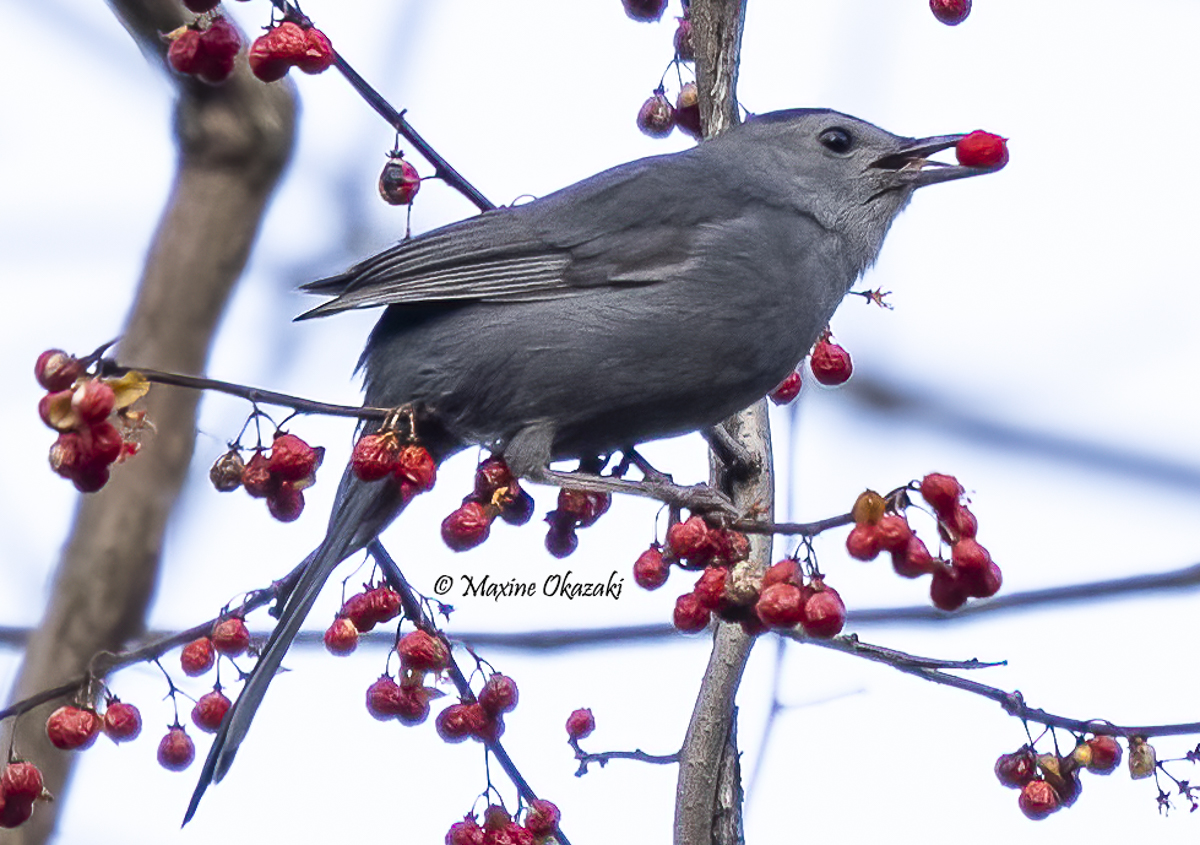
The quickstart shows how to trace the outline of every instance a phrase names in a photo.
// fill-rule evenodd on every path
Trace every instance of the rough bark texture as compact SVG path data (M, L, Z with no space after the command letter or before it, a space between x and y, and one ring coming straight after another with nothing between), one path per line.
M718 622L713 647L681 752L674 825L675 845L731 845L742 842L742 792L735 723L735 697L753 642L739 626ZM737 123L736 81L746 0L695 0L691 5L702 126L707 138L722 133ZM774 486L769 425L765 400L722 423L728 434L754 457L757 468L746 477L729 479L717 456L712 455L711 483L725 488L741 511L774 519ZM751 563L764 570L771 559L771 537L752 536Z
M293 147L295 107L293 91L287 84L264 85L251 77L243 59L233 78L218 88L180 78L175 120L179 157L176 180L148 254L144 272L118 348L120 360L183 372L203 371L213 334L233 287L244 266L267 203ZM146 610L155 586L165 525L184 479L192 455L198 393L156 386L145 400L148 415L158 429L138 456L115 470L111 481L101 492L82 497L54 579L52 594L41 623L30 639L12 696L15 701L84 672L97 651L119 649L143 629ZM151 60L162 62L166 49L158 35L184 23L182 6L172 0L114 0L109 4ZM17 752L38 761L48 788L61 799L71 766L71 755L56 751L45 739L44 720L61 701L23 715L15 726ZM5 841L30 845L48 840L56 819L59 803L41 803L31 822L5 834ZM7 725L2 747L8 747Z

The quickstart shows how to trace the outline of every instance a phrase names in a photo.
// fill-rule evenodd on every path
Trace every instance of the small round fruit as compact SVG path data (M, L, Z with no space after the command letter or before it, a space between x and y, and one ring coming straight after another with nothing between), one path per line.
M576 740L585 738L592 733L596 725L593 713L589 708L581 708L573 711L569 716L566 722L566 729L569 737Z
M714 552L713 544L709 537L711 530L701 516L692 515L686 521L673 524L667 532L667 546L676 558L693 563L701 563L711 558Z
M380 175L378 185L380 196L390 205L410 205L421 187L421 179L417 170L411 163L401 157L389 157Z
M397 437L391 432L365 434L355 443L351 458L351 466L356 477L365 482L377 481L393 474L397 466L400 447Z
M689 15L685 13L684 17L679 18L673 41L677 56L681 61L690 62L695 60L694 42L692 36L692 23Z
M994 768L995 775L1002 785L1010 788L1021 789L1037 775L1036 757L1030 748L1024 747L1018 751L1008 754L1004 754L997 758Z
M269 496L278 486L279 482L270 471L268 464L268 459L263 451L257 449L243 468L241 482L247 493L254 498L263 498Z
M683 86L677 98L675 108L675 123L682 131L696 139L700 139L703 136L699 106L698 88L695 82L689 82Z
M277 520L284 523L293 522L301 516L305 504L303 492L291 482L282 482L267 498L268 511Z
M40 354L35 365L35 376L39 384L48 391L55 392L66 390L84 373L82 362L62 350L56 349L50 349Z
M328 38L321 30L310 26L304 30L306 48L303 56L296 62L296 66L303 72L307 74L317 74L326 70L334 64L336 55Z
M930 589L931 600L935 607L948 612L956 610L964 605L969 597L964 584L953 569L943 568L938 568L933 573Z
M483 543L490 535L490 527L495 515L494 511L491 507L469 500L446 517L441 526L441 534L444 541L451 550L459 552L473 548Z
M774 389L768 394L768 398L776 405L785 405L790 403L799 395L802 385L802 377L798 371L793 371Z
M814 347L810 357L810 367L816 380L821 384L828 386L835 386L845 383L851 377L853 370L852 360L848 352L841 346L827 339L821 339Z
M633 569L634 580L642 588L648 590L654 590L664 585L668 579L670 572L670 567L663 555L660 547L655 545L643 552L635 562Z
M658 89L643 103L639 110L636 121L638 127L641 132L652 138L662 138L668 136L675 127L676 120L674 108L666 97L662 89Z
M763 589L755 606L755 610L759 618L770 627L781 628L791 628L800 623L804 617L804 596L800 588L790 583L775 583Z
M157 757L159 764L164 768L170 771L182 771L188 768L195 759L195 746L193 741L188 735L183 727L177 725L171 727L158 746Z
M554 833L561 818L561 812L555 804L547 800L541 799L534 799L530 804L524 822L525 828L536 838L548 837Z
M847 537L846 546L850 556L863 561L869 561L878 556L881 548L881 535L877 525L866 523L855 525Z
M72 395L72 410L85 422L91 424L105 420L112 412L115 406L115 392L110 385L99 379L89 379L76 388Z
M44 784L42 774L38 768L33 763L25 762L13 762L8 764L0 775L0 794L7 800L28 801L32 802L41 796Z
M192 641L184 647L181 653L181 667L186 674L193 677L204 674L212 668L215 662L216 654L212 640L206 636Z
M120 742L131 741L139 736L142 728L142 722L139 709L132 704L114 699L107 706L102 723L102 730L113 742Z
M250 643L250 635L244 620L239 617L230 617L219 621L214 625L211 637L215 651L230 657L235 657L245 653Z
M930 8L935 17L941 22L950 26L955 26L963 22L970 15L972 0L930 0Z
M430 453L422 446L415 444L409 444L402 447L397 457L397 467L395 476L402 481L406 481L414 487L417 492L425 492L431 490L435 484L437 465Z
M479 694L478 699L480 704L488 715L494 717L503 713L511 712L517 705L519 698L519 692L514 680L506 675L495 673L488 678Z
M704 630L708 625L711 615L710 609L702 604L694 593L684 593L677 598L673 614L673 624L680 631L686 633L694 633Z
M662 16L667 6L667 0L622 0L623 5L626 13L631 19L642 22L651 22L658 21Z
M82 750L91 746L100 732L101 719L94 710L82 708L72 705L66 705L54 711L47 720L46 727L47 736L52 744L61 750Z
M418 629L405 635L397 645L396 649L403 667L415 671L428 671L437 672L446 668L449 661L449 650L442 640Z
M959 163L964 166L977 168L996 169L1004 167L1010 159L1006 144L1007 139L997 135L980 130L976 130L963 137L955 147L956 157Z
M954 476L938 473L930 473L923 478L920 484L920 494L935 511L939 517L948 518L952 517L961 497L965 491L962 486Z
M1030 781L1024 785L1018 800L1019 807L1024 814L1032 820L1041 820L1058 810L1060 805L1059 799L1055 791L1047 781L1039 778Z
M806 633L814 637L827 639L836 636L843 629L846 619L846 608L837 591L815 579L803 608L803 614L800 623Z
M440 737L448 743L459 743L482 731L488 718L486 713L478 703L460 702L447 707L440 712L435 722L435 727Z
M1106 735L1100 735L1087 740L1086 744L1091 750L1090 760L1087 764L1088 771L1098 774L1107 774L1113 771L1120 764L1122 757L1122 748L1114 737Z
M242 486L242 478L245 471L245 463L237 449L232 449L219 457L210 468L209 477L214 488L219 492L231 492Z
M222 721L232 704L231 700L221 692L218 687L199 698L192 710L191 717L194 724L201 730L208 733L214 733L218 731Z
M313 447L294 434L278 434L274 439L267 465L268 469L273 476L285 482L296 482L307 478L315 472L320 463L322 451Z
M578 537L573 526L567 525L552 524L547 533L545 540L545 546L548 552L555 557L561 559L570 555L578 548Z
M359 630L349 619L343 616L338 616L324 634L324 643L327 650L332 654L342 656L352 653L357 647L359 635Z

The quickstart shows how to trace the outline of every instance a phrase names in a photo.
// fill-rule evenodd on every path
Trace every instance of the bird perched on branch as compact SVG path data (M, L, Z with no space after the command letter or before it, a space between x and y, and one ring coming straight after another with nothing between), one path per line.
M385 308L361 355L367 406L411 406L423 444L437 461L473 443L500 451L514 473L534 481L563 482L550 461L610 454L650 440L708 427L759 399L783 380L807 353L853 283L875 261L890 225L917 188L995 170L940 163L928 157L956 145L963 135L907 139L833 110L799 109L761 115L688 151L626 163L527 204L488 212L408 240L306 290L334 297L301 316L303 320L358 308ZM188 814L189 819L209 781L225 776L268 686L326 579L340 561L373 541L406 503L397 485L361 482L348 470L342 478L325 540L309 557L262 655L213 744ZM569 476L572 485L616 490L634 482Z

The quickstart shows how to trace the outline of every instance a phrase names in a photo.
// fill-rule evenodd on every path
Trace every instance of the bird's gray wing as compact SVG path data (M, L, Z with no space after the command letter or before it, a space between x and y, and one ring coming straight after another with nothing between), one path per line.
M720 168L707 168L698 148L687 153L645 159L620 166L522 206L495 210L403 242L339 275L303 286L307 292L334 295L333 299L304 314L301 318L316 317L355 308L451 301L521 301L569 296L597 286L647 285L666 278L691 256L697 226L735 212L739 187L721 183ZM698 204L695 178L708 179L710 190Z

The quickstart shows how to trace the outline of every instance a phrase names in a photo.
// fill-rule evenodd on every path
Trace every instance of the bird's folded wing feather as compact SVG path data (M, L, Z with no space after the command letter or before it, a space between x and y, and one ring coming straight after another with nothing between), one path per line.
M492 211L403 242L337 276L310 283L303 290L336 297L300 317L316 317L355 308L448 301L522 301L574 295L593 287L643 285L666 279L691 255L697 224L718 221L735 207L735 191L715 190L697 207L695 186L687 182L697 174L699 162L685 156L664 156L625 164L526 205Z

